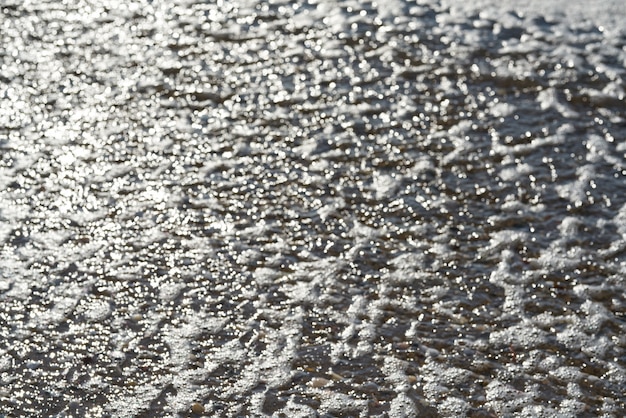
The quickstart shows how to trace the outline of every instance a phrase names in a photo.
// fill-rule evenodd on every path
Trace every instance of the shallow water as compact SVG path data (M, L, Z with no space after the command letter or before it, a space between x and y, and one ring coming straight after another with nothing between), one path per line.
M581 417L626 415L626 186L624 81L626 70L626 31L608 31L587 21L563 21L489 11L462 17L432 2L278 1L82 1L5 2L0 8L0 254L0 416L302 416Z

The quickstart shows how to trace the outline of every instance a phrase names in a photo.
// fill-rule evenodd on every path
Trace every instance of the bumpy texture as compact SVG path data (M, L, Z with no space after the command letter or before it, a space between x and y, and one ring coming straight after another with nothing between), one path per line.
M288 1L11 1L0 5L0 289L0 415L6 417L305 416L478 417L616 417L625 415L626 349L626 131L624 99L626 31L598 27L587 21L563 21L513 13L456 14L434 2Z

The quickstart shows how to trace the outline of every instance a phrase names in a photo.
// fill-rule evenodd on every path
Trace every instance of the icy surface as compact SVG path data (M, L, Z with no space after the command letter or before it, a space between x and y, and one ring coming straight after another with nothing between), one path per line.
M618 2L574 2L561 12L549 1L494 6L466 1L194 1L84 0L72 2L8 0L0 5L0 298L0 416L83 417L223 416L616 417L626 416L626 86L626 30Z

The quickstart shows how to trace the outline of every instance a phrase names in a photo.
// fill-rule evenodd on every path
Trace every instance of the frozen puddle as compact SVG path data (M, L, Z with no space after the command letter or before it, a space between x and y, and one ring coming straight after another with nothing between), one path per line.
M0 8L0 253L0 416L83 417L223 416L618 417L626 415L626 284L626 113L625 108L626 32L613 1L601 13L576 2L565 13L547 5L543 17L514 5L474 9L459 2L255 1L87 1L69 4L9 1Z

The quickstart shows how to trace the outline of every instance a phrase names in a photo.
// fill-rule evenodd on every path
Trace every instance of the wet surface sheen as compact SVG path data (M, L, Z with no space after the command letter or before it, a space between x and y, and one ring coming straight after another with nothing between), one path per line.
M624 90L626 35L584 22L566 22L502 12L459 17L433 2L279 1L83 1L4 2L0 9L0 260L0 416L231 416L515 416L625 416L626 349L626 163Z

